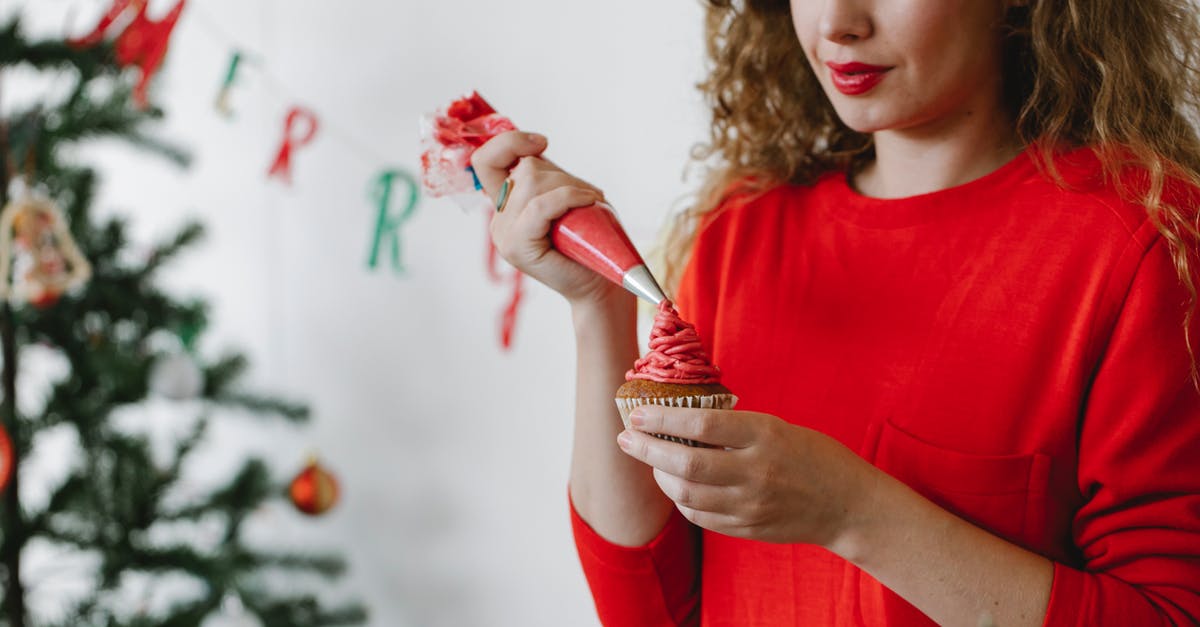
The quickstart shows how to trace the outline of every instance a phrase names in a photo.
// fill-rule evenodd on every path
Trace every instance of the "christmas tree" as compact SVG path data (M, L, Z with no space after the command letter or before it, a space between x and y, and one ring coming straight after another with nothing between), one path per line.
M0 446L0 478L8 476L0 500L1 624L14 627L54 625L194 626L230 610L231 599L251 621L270 627L360 624L366 619L363 608L353 603L329 608L312 592L297 592L290 584L298 573L334 578L345 568L340 557L307 552L257 549L244 540L244 522L257 508L287 492L261 459L246 459L225 486L181 500L183 465L205 439L211 415L227 412L270 415L298 423L308 419L305 406L241 390L238 384L248 365L243 355L232 354L206 362L189 351L204 330L207 312L203 301L180 302L155 285L158 271L202 236L202 226L188 223L141 260L132 255L125 222L118 218L95 220L89 211L98 179L93 169L70 161L64 148L92 138L120 138L185 165L187 155L146 131L146 124L162 117L162 111L147 102L145 86L165 53L171 24L144 22L144 2L132 0L135 17L116 38L104 31L130 0L118 0L93 34L77 40L35 40L23 34L17 19L0 29L0 74L52 72L75 80L64 97L0 114L0 206L16 208L2 225L4 301L0 306L3 427L11 446ZM91 586L53 619L30 615L21 559L34 542L90 555L96 567ZM189 434L174 443L168 464L157 458L149 440L114 425L113 414L157 394L172 397L196 396L202 414ZM21 460L32 454L40 432L67 426L77 435L80 453L64 481L52 487L47 503L33 507L20 502ZM53 383L39 412L18 411L18 362L30 347L52 347L70 364L67 374ZM188 577L195 592L171 599L163 610L132 607L119 593L131 572L143 577ZM186 535L155 533L162 526L212 525L220 524L214 547ZM162 349L162 337L178 338L176 351ZM297 503L306 512L322 507Z

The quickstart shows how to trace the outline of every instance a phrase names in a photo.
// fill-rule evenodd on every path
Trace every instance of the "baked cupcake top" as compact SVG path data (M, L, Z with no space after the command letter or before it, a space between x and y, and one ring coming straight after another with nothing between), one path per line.
M659 306L651 333L647 354L636 361L632 369L627 372L625 377L628 382L637 379L674 384L715 384L720 382L720 372L704 351L698 335L693 325L682 320L670 301L664 300Z

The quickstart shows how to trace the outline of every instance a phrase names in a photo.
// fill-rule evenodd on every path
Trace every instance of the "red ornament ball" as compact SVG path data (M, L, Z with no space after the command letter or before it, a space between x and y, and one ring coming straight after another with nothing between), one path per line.
M45 310L50 308L58 302L60 298L60 293L52 290L44 290L37 295L31 298L29 303L38 309Z
M0 424L0 492L6 489L11 478L15 457L11 441L6 430Z
M307 515L313 516L320 515L332 508L339 499L339 490L336 478L323 467L314 459L291 481L289 492L291 501L298 510Z

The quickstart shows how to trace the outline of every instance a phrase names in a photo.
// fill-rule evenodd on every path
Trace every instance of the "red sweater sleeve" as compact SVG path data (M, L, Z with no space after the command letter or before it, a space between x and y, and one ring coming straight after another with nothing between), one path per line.
M1173 267L1165 242L1160 238L1142 255L1130 282L1109 286L1121 306L1114 320L1096 322L1097 328L1112 328L1105 346L1099 346L1101 357L1081 419L1077 484L1084 501L1074 520L1073 536L1083 558L1083 570L1056 564L1046 623L1048 627L1200 625L1200 396L1192 385L1182 322L1188 297ZM1193 325L1193 342L1200 336Z
M661 532L646 545L639 547L625 547L611 543L595 532L579 515L572 502L570 509L573 533L582 568L589 584L601 623L606 626L631 627L695 626L699 624L699 532L675 509Z

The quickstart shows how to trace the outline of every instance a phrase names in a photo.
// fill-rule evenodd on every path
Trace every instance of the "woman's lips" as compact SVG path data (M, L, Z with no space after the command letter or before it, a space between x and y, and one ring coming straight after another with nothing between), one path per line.
M860 95L866 93L878 84L893 67L879 66L855 62L842 63L826 62L831 71L831 79L835 88L842 93L848 95Z

